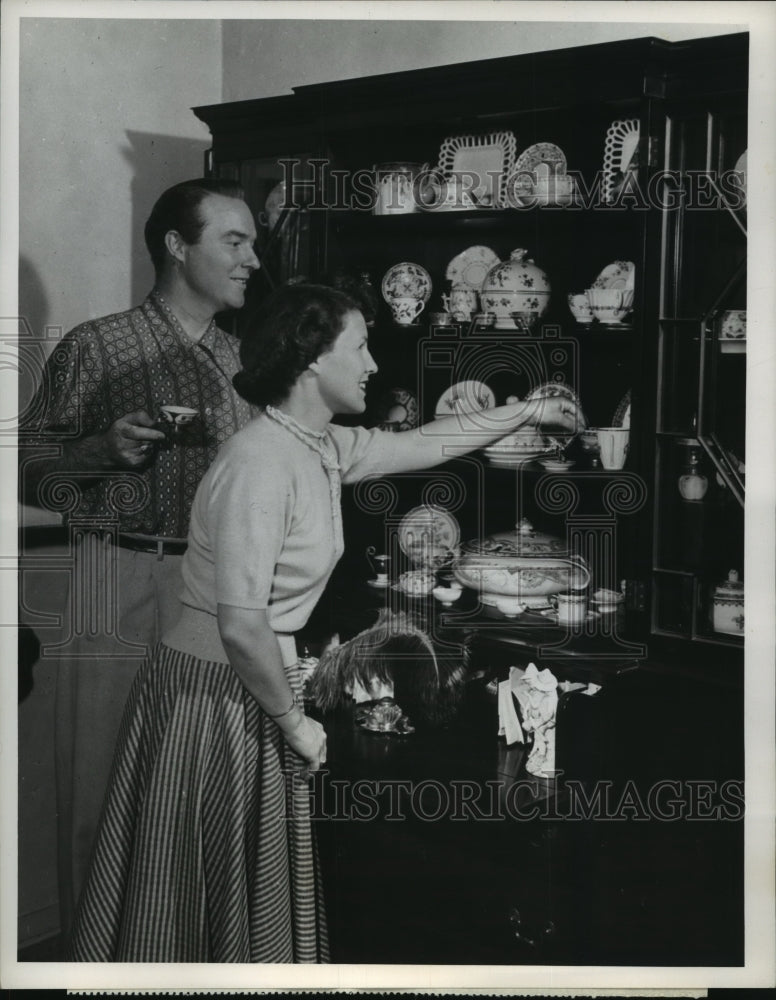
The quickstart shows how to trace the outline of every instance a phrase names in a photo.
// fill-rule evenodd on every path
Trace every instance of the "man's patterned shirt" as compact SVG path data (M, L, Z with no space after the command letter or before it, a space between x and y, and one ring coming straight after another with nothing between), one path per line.
M64 337L47 362L45 377L30 412L36 415L33 426L28 425L25 432L38 444L73 441L106 431L121 416L142 409L155 419L162 403L196 408L199 418L155 450L154 461L141 470L112 469L106 475L57 473L39 498L47 507L46 497L67 496L67 490L56 489L71 480L77 487L81 500L68 514L118 521L120 530L176 538L186 538L192 502L198 485L221 445L257 412L238 396L230 380L240 368L238 339L218 328L214 320L198 343L192 342L162 299L153 291L140 307L81 324Z

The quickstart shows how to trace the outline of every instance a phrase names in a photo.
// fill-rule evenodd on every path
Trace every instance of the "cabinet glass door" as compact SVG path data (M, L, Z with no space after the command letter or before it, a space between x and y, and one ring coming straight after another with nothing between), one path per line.
M747 138L745 105L733 102L712 109L700 102L669 110L665 136L665 169L681 182L681 199L663 209L663 243L658 358L652 625L653 632L720 644L740 644L743 639L743 584L746 378L746 252L745 158Z

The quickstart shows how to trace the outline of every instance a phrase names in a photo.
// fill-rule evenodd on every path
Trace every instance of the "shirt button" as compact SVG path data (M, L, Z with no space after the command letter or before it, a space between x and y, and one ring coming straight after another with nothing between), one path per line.
M211 415L212 413L212 408L210 407L206 407L205 410L205 414L207 415Z

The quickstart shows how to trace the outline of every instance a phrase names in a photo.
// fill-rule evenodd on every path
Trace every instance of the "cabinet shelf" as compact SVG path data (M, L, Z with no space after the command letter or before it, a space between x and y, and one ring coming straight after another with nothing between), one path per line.
M337 232L369 230L370 234L379 233L411 236L459 230L516 230L522 223L527 230L546 225L564 227L595 225L617 229L643 224L643 214L632 212L627 209L606 206L594 209L568 206L530 208L478 209L467 211L426 211L405 214L377 216L368 211L329 210L330 223Z

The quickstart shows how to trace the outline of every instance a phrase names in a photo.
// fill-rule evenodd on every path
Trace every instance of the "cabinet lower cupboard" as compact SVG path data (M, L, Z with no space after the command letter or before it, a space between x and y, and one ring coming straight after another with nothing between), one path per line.
M646 38L296 88L291 96L193 109L213 133L209 170L241 181L257 220L262 268L252 281L248 310L281 282L301 278L337 283L360 297L371 325L370 347L381 369L371 383L365 422L399 431L433 419L455 394L480 406L525 397L541 386L577 394L591 428L617 428L625 456L623 468L605 468L596 434L547 443L548 456L566 460L555 468L486 454L451 461L428 476L398 477L391 508L371 508L356 496L346 501L347 565L352 580L370 576L363 550L390 544L386 526L422 501L446 505L458 520L463 539L510 528L525 516L540 530L562 536L576 529L603 539L591 586L626 591L628 641L674 667L734 679L743 666L743 520L745 489L747 34L678 43Z

